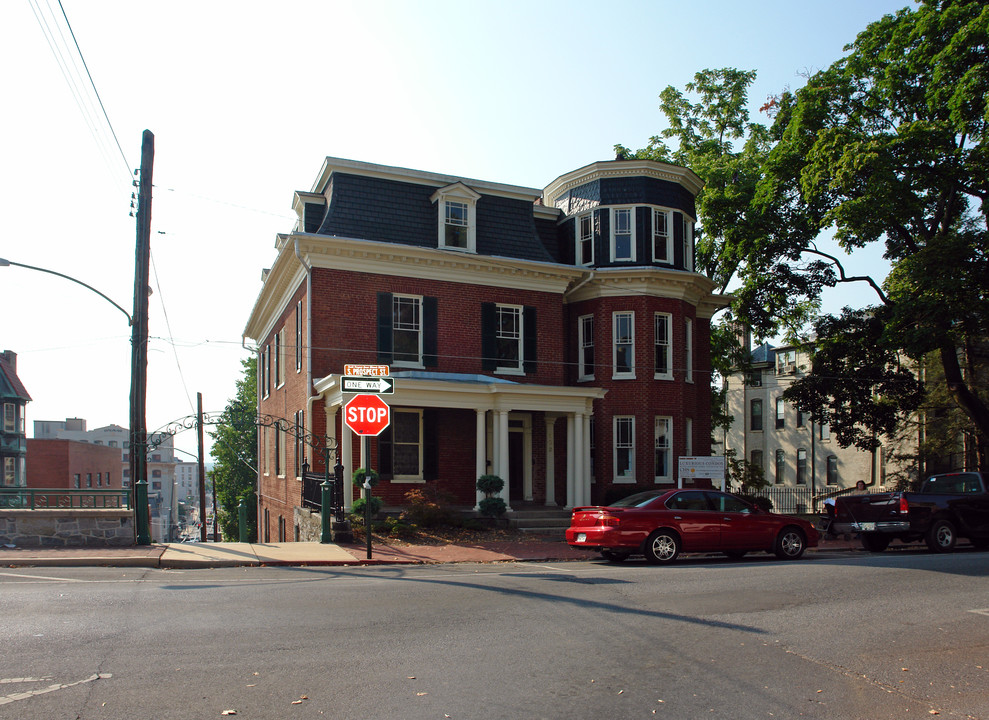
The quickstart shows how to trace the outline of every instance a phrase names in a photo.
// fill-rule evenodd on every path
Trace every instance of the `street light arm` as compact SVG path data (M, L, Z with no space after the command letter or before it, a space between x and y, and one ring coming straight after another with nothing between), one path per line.
M54 275L63 278L80 285L88 289L102 297L123 313L127 319L129 325L133 325L133 321L131 315L122 307L102 292L84 282L72 277L59 272L43 268L20 263L0 258L0 267L7 266L14 266L29 269Z

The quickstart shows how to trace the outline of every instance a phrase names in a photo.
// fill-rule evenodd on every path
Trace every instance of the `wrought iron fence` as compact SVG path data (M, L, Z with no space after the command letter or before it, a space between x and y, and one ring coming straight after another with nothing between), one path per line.
M772 511L781 514L803 514L823 512L824 503L826 499L848 494L860 494L884 491L884 488L871 488L864 491L853 488L839 488L830 486L825 489L815 492L807 487L779 487L771 486L755 492L755 496L768 498L772 503Z
M322 508L322 501L321 486L325 476L321 474L305 472L302 479L303 485L302 506L316 512L321 512Z
M112 509L116 508L131 509L130 494L127 489L106 489L102 490L90 489L49 489L43 488L5 487L0 489L0 508L15 509Z

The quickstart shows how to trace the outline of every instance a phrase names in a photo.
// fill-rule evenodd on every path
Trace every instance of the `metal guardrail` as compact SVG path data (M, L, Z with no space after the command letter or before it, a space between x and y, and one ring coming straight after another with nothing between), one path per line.
M108 489L104 490L86 489L76 489L16 488L6 487L0 489L0 508L5 509L122 509L131 509L130 494L127 489Z

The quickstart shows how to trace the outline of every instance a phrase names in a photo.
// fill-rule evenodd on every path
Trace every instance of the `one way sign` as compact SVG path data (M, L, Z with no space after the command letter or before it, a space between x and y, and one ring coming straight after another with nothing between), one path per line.
M394 394L394 379L390 377L372 377L342 376L341 391L345 393L380 394Z

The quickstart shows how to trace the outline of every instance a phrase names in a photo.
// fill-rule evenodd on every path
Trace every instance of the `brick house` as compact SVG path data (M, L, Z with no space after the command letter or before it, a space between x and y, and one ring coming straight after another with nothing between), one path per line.
M27 487L40 488L95 489L122 489L122 479L119 450L79 441L63 439L27 439L28 458Z
M408 490L425 485L442 490L453 505L469 508L477 504L476 477L489 472L506 479L504 498L510 509L528 504L572 506L602 501L614 485L676 486L676 457L711 454L709 318L727 304L709 279L693 270L694 199L702 184L690 169L649 161L601 161L563 175L541 190L328 157L310 191L295 193L296 228L276 238L275 255L243 334L259 346L259 412L336 439L348 488L354 468L371 466L382 474L375 492L388 505L401 505ZM321 471L323 459L289 433L265 426L259 432L259 517L261 537L283 540L300 499L302 460ZM386 364L395 383L391 427L370 443L370 458L342 421L341 375L345 364Z

